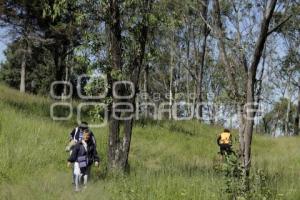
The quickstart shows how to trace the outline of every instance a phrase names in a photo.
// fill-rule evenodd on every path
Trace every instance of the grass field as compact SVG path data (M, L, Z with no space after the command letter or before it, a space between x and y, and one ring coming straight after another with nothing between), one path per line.
M221 173L214 169L214 160L218 151L216 144L216 135L223 129L219 127L213 127L193 121L169 122L157 122L142 126L138 124L134 127L132 145L130 156L130 163L131 169L129 174L112 176L106 175L106 164L107 128L93 130L97 140L98 151L102 159L100 168L93 168L93 178L90 182L86 192L74 193L71 183L71 171L66 165L67 154L64 150L69 133L73 127L73 122L64 123L52 121L49 117L49 106L51 102L49 99L30 95L22 95L15 91L0 85L0 199L16 200L47 199L104 199L121 200L132 199L141 200L145 199L161 200L185 199L189 200L230 199L225 190L229 180ZM299 145L300 139L295 137L275 139L267 136L255 135L253 143L252 156L253 192L263 199L288 199L295 200L300 199L300 154Z

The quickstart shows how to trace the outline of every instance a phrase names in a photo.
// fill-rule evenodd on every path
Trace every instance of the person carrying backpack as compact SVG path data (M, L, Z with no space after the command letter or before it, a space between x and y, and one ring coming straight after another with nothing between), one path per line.
M87 129L88 130L89 130L88 123L86 122L82 122L78 127L74 128L70 134L69 139L71 140L75 140L73 141L78 142L82 140L83 132L83 131ZM90 131L92 141L93 141L95 145L96 143L96 141L94 135L92 131Z
M77 143L76 144L72 150L72 152L68 160L67 166L71 168L71 164L74 163L73 172L75 180L74 179L75 187L75 191L80 191L80 183L83 182L84 188L85 188L89 177L92 164L95 163L95 166L98 167L100 159L97 152L96 147L96 146L92 140L90 131L86 129L83 131L83 135L82 140Z
M69 135L69 142L67 146L66 147L66 152L69 152L70 156L72 153L73 149L78 142L82 141L83 137L83 134L85 130L86 130L90 132L90 138L94 145L96 146L96 141L93 132L89 131L89 130L88 123L86 122L82 122L78 127L74 128L70 134ZM75 184L75 178L76 178L75 174L73 174L72 184ZM72 174L74 171L75 170L72 170Z
M88 123L86 122L82 122L78 127L74 128L70 134L69 135L69 143L66 148L66 151L71 153L72 149L76 143L82 140L84 130L89 130ZM96 141L94 135L92 131L90 131L92 141L96 146Z
M221 155L225 155L225 152L228 156L229 155L233 152L231 148L232 144L232 136L230 132L231 131L227 129L223 129L225 130L220 134L218 135L217 142L218 146L219 144L220 149L220 153Z

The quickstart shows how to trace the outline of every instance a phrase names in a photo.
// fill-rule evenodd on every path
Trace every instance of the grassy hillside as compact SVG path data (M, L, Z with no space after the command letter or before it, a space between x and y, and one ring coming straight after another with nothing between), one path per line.
M18 199L22 200L41 199L134 199L138 200L147 199L171 199L204 199L226 199L227 195L225 191L228 181L223 174L215 171L213 161L218 150L216 144L216 136L222 129L218 127L211 127L207 125L201 125L195 121L179 122L161 122L142 126L138 125L134 127L132 146L130 157L131 170L129 175L112 176L105 176L107 137L107 128L93 130L98 142L98 150L102 160L100 168L93 171L93 178L85 193L74 194L71 182L71 170L66 167L66 160L68 155L64 150L68 135L72 128L72 121L64 124L52 121L49 117L49 106L51 101L45 98L27 95L21 95L15 91L0 85L0 199ZM300 199L299 187L300 181L300 163L299 138L283 138L275 139L265 136L255 135L253 143L253 160L252 171L255 175L253 181L255 192L267 196L273 199Z

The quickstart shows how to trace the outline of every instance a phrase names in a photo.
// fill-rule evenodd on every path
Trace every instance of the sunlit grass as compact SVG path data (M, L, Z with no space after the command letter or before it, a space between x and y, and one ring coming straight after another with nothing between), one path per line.
M168 200L179 199L225 199L224 193L225 183L223 175L213 170L213 161L218 151L216 143L216 136L223 128L200 124L196 121L178 122L160 122L145 126L137 125L133 130L132 146L129 160L131 168L129 175L112 177L105 175L107 144L107 127L93 130L97 140L98 150L102 160L100 168L93 171L93 178L85 193L74 194L71 182L71 171L65 166L68 155L64 150L68 135L73 127L71 123L63 124L52 121L46 114L51 100L45 98L28 95L21 95L16 91L0 86L0 92L3 94L0 99L0 199L18 199L22 200L31 199L134 199L138 200L145 199L164 199ZM300 182L300 163L299 138L281 138L275 139L267 136L255 135L252 152L253 159L252 168L253 173L259 169L266 171L269 187L277 190L277 199L299 199L300 195L298 189Z

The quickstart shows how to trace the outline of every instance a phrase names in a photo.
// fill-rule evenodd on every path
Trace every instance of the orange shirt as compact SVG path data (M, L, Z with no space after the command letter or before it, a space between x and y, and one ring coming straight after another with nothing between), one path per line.
M230 144L231 142L231 137L230 139L231 135L231 134L227 132L224 132L220 134L219 144Z

